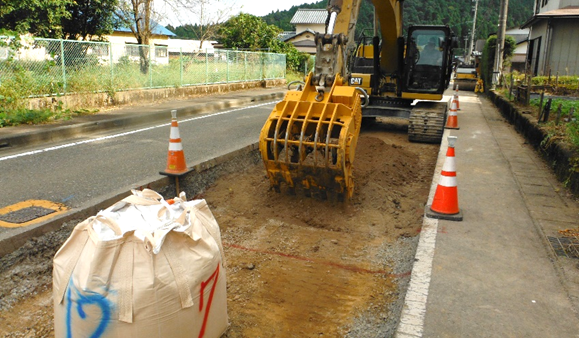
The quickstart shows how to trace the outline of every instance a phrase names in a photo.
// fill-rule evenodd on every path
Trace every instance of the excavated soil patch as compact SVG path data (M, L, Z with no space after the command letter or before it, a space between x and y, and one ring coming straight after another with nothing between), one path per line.
M343 204L271 191L261 163L221 177L200 196L207 200L221 228L225 250L228 290L228 310L231 325L224 337L386 337L391 335L397 323L406 283L409 279L417 236L419 232L438 150L436 145L409 143L405 132L393 129L385 122L363 130L358 143L355 165L355 195L349 203ZM0 337L53 337L50 266L52 257L77 222L70 222L60 230L27 244L28 248L2 258L4 268L0 268Z
M227 260L229 309L231 324L227 337L315 337L321 336L384 337L391 334L398 315L392 306L401 300L399 283L407 281L411 265L400 262L395 253L400 250L400 238L416 236L419 231L438 149L435 145L409 144L406 133L386 132L379 130L384 125L377 125L374 129L363 133L359 141L354 169L356 189L354 198L347 204L332 203L298 195L279 194L271 190L261 164L244 172L223 177L204 194L221 226ZM374 330L356 330L360 322L370 323ZM375 331L383 321L390 321L391 325L380 332Z

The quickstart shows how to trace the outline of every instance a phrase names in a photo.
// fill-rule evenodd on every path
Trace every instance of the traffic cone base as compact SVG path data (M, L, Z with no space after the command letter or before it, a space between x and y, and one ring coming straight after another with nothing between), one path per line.
M430 205L428 205L425 212L425 216L430 218L446 220L455 221L463 221L463 215L460 211L456 214L451 214L453 215L439 213L432 210Z

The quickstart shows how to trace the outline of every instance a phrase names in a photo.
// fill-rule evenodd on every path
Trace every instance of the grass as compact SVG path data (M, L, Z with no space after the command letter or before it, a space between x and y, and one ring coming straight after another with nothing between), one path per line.
M285 64L260 59L254 58L240 58L228 61L218 58L212 58L196 60L188 58L170 60L169 64L152 64L145 74L141 71L139 62L132 61L127 58L121 58L119 63L114 63L112 68L107 64L101 64L97 61L84 63L78 63L73 66L63 67L53 60L39 61L20 61L10 60L0 61L0 95L6 86L10 87L16 85L23 97L50 95L65 93L79 93L116 90L138 89L156 87L173 87L211 83L233 82L283 77Z
M553 99L552 102L548 121L544 124L544 128L546 129L549 136L547 142L552 142L556 140L561 140L579 151L579 100L571 100ZM536 108L538 118L540 101L539 99L532 99L530 105ZM557 117L557 112L560 105L561 107L561 114L559 124L556 123ZM542 103L546 105L546 100Z
M559 76L558 81L553 77L540 76L531 78L532 85L545 86L546 94L551 95L564 94L564 96L570 97L570 99L552 98L549 120L542 125L549 135L543 142L544 145L558 140L564 142L579 151L579 99L575 100L571 98L578 96L577 87L579 83L579 76ZM508 83L510 83L511 76L514 80L515 85L524 81L524 74L514 73L505 75ZM539 118L540 110L540 99L531 99L529 103L533 109L535 117ZM509 97L509 92L508 88L497 88L497 92L510 100L514 100L514 97ZM557 112L560 105L561 107L561 114L558 125L556 122L557 118ZM547 102L546 97L543 101L543 108Z
M107 64L100 64L96 58L81 62L77 62L64 67L54 60L36 61L17 61L13 59L0 60L0 127L13 126L21 124L36 124L71 118L83 114L92 113L86 110L76 111L65 110L59 105L50 109L31 110L26 108L27 98L37 96L57 96L67 93L83 93L106 92L113 98L115 91L137 89L171 87L257 80L283 77L285 73L285 64L269 60L267 54L264 60L260 54L237 54L233 53L229 61L222 58L197 58L170 59L168 64L151 64L146 73L141 71L139 62L134 62L125 57L114 63L112 68Z
M30 124L28 125L48 123L59 120L68 120L76 116L94 113L99 110L75 110L73 111L69 109L65 110L61 108L49 109L44 109L34 110L22 108L7 110L3 108L0 108L0 128L2 127L15 126L23 124Z

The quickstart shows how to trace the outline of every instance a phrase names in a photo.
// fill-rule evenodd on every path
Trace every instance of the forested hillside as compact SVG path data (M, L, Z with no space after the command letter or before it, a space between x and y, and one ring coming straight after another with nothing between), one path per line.
M450 26L458 37L463 38L469 34L472 24L474 2L470 0L405 0L404 5L404 27L415 24L445 24ZM495 33L498 23L500 0L479 0L476 30L476 39L485 39L490 34ZM294 26L289 23L298 8L325 8L327 1L323 0L292 7L286 11L279 11L273 12L263 17L267 23L276 25L286 31L294 30ZM532 16L533 0L509 0L508 23L509 28L519 26ZM372 13L373 9L370 0L363 0L361 14L358 23L359 27L358 34L365 28L370 28L372 23Z

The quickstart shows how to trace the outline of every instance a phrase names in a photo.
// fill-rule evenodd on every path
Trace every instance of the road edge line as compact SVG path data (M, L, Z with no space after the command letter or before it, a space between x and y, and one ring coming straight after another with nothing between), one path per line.
M419 241L416 252L410 280L406 294L400 319L394 336L397 338L413 338L422 337L423 333L427 302L432 270L436 241L436 236L438 229L438 220L424 216ZM430 189L427 206L431 204L437 187L440 174L446 155L446 151L448 147L448 137L450 133L450 129L445 129L438 155L437 162Z

